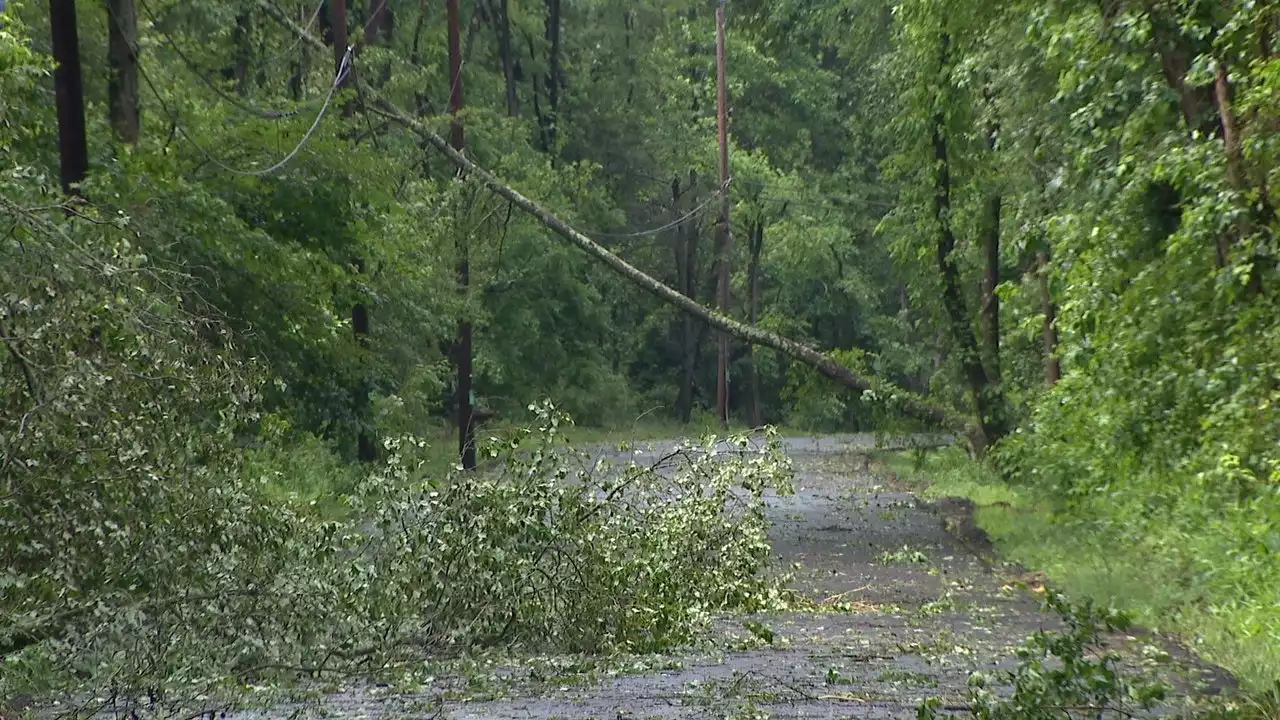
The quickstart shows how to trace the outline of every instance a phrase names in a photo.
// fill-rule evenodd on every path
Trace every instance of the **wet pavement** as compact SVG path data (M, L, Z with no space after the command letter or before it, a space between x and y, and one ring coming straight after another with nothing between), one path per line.
M486 669L484 683L444 676L414 692L371 689L330 694L291 709L238 714L242 718L315 713L331 717L446 718L461 720L503 720L521 718L913 718L922 698L940 697L946 713L966 714L967 684L971 671L1013 668L1013 650L1036 630L1057 628L1057 618L1042 613L1035 589L1017 589L1013 583L1025 573L999 561L973 521L966 501L925 502L909 492L892 488L869 464L866 452L875 445L870 435L850 436L784 439L784 447L794 462L796 494L769 498L770 534L779 568L793 571L792 588L813 601L809 611L720 618L705 646L647 661L647 666L600 668L593 672L537 669L538 665ZM1230 686L1230 678L1159 638L1116 637L1116 646L1183 688ZM663 455L672 443L658 443L632 454L638 462ZM1172 715L1187 698L1183 692L1156 714Z

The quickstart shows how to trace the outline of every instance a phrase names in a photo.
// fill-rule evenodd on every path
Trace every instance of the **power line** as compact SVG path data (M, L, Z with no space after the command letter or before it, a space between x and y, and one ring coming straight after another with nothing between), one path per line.
M658 227L640 231L626 233L592 232L584 232L584 234L619 239L635 238L654 235L664 232L678 226L703 212L728 189L729 182L724 184L718 191L708 196L706 200L694 209L677 219Z
M279 110L263 109L227 93L208 78L204 71L184 52L176 41L163 27L159 19L146 3L139 3L151 21L152 27L159 32L170 49L174 51L191 72L205 85L223 100L245 112L266 119L280 119L292 117L313 105L315 101L310 101L290 110Z
M211 163L223 170L232 174L251 177L264 177L284 167L296 156L315 133L324 117L336 92L351 69L354 47L349 45L343 57L342 63L325 97L324 102L311 126L292 151L279 161L267 168L255 171L240 170L226 165L211 154L192 137L179 122L177 114L171 111L148 74L139 67L142 77L170 118L176 131Z

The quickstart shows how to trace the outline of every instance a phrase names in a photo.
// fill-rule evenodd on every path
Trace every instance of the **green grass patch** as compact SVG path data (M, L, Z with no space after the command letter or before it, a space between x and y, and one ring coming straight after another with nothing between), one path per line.
M1144 627L1177 635L1202 657L1233 672L1247 690L1260 695L1280 690L1280 563L1260 546L1255 557L1234 557L1216 552L1231 543L1232 522L1204 526L1198 534L1178 530L1175 522L1156 522L1136 516L1132 506L1119 502L1095 502L1067 509L1030 487L1010 485L954 447L926 454L882 453L877 458L902 482L930 498L950 496L969 498L977 507L975 519L1007 559L1046 573L1053 583L1071 596L1091 598L1125 611ZM1204 561L1217 556L1217 564Z

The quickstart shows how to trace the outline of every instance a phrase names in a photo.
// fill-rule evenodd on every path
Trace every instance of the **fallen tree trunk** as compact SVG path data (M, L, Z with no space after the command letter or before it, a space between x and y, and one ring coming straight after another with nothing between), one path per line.
M625 278L663 301L717 329L748 343L772 348L814 368L823 375L848 388L867 394L908 416L935 425L953 428L964 427L968 422L963 416L883 380L858 374L811 347L763 329L737 321L699 303L640 270L558 218L549 211L504 183L451 146L443 137L424 123L383 98L375 89L366 85L355 75L364 95L374 100L372 110L408 128L468 175L475 178L486 188L517 206L569 242L605 264ZM325 49L323 43L282 13L270 2L259 0L259 6L270 16L304 41L319 49Z

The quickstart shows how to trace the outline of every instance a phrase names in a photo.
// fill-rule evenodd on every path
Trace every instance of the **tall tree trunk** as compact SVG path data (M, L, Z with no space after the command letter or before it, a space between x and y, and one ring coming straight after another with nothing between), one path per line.
M1000 243L1002 198L999 192L994 192L986 199L984 211L983 244L984 268L981 289L981 304L980 321L982 332L983 349L982 353L988 379L993 383L1001 383L1000 346L1000 301L996 291L1000 281ZM988 151L994 153L996 130L993 126L988 133Z
M472 322L465 315L459 323L456 347L458 428L459 432L459 451L462 467L466 470L474 470L476 466L476 442L475 437L472 386ZM465 148L464 133L460 115L463 105L462 55L460 35L459 0L446 0L448 31L450 109L452 116L450 147L459 153ZM469 256L468 238L462 233L456 239L458 253L457 278L464 300L469 291Z
M560 91L563 84L561 36L561 0L546 0L547 13L546 24L546 38L549 44L548 70L545 82L548 101L548 110L544 119L546 124L545 133L548 152L554 153L557 139L558 114L560 102Z
M362 373L354 389L355 413L359 427L357 438L358 459L363 462L371 462L377 459L377 451L374 437L372 413L370 398L371 390L364 363L361 363ZM366 304L359 302L353 305L351 317L354 337L362 354L368 350L371 327L370 313ZM353 261L357 275L361 275L366 271L363 258L357 258Z
M510 21L509 0L488 0L492 3L488 7L482 2L478 7L485 10L485 14L495 32L500 66L504 79L505 89L505 104L508 117L518 117L520 113L518 90L518 73Z
M1226 160L1226 178L1229 186L1241 194L1248 193L1251 185L1243 151L1240 122L1233 107L1233 94L1226 62L1219 59L1216 70L1214 88L1214 99L1222 130ZM1252 234L1255 226L1255 218L1261 214L1263 218L1274 217L1274 213L1268 206L1267 193L1260 193L1260 203L1265 208L1264 213L1259 213L1259 207L1252 205L1245 207L1235 227L1239 236L1234 243L1227 233L1219 233L1217 245L1218 259L1222 267L1229 262L1232 246ZM1252 260L1247 286L1254 295L1261 294L1263 288L1262 269L1268 260L1256 254Z
M683 315L681 319L681 373L677 407L677 415L681 422L686 424L691 421L692 415L699 340L698 325L691 315ZM676 257L678 290L684 297L695 299L697 287L697 270L696 266L698 235L696 220L685 220L676 226ZM678 178L673 181L673 206L678 217L682 214L680 201L681 193ZM683 191L691 193L696 184L696 172L690 171L688 184Z
M395 25L393 7L385 0L367 0L366 13L367 17L364 29L364 43L369 46L390 42L393 38Z
M140 107L136 48L137 42L137 18L134 0L108 0L108 63L109 67L108 92L108 104L111 123L118 140L129 145L137 144L140 133Z
M372 429L372 413L369 395L371 391L367 377L361 376L354 390L355 413L359 427L357 442L359 460L370 463L378 457ZM347 15L347 0L328 0L335 74L341 73L349 41ZM359 300L353 305L351 315L353 332L357 345L362 351L368 347L371 330L371 318L368 306ZM352 261L357 275L363 275L365 271L365 260L357 255ZM346 87L345 79L338 87Z
M237 14L232 36L235 53L234 63L232 67L232 78L235 82L235 91L241 95L247 94L248 86L247 80L252 58L251 37L251 16L246 10Z
M310 67L310 52L307 47L303 46L298 49L297 58L291 61L292 72L288 84L288 89L291 99L298 103L302 100L305 79ZM304 6L300 11L300 19L304 24L309 20L308 9Z
M764 218L758 217L750 231L749 244L748 279L748 323L753 326L757 325L759 312L760 276L761 272L760 265L764 236ZM750 405L749 409L750 421L754 428L764 425L759 370L754 346L748 345L747 352L748 357Z
M933 119L933 139L936 165L934 210L937 229L936 259L942 282L943 302L956 355L972 395L982 436L980 445L974 448L979 455L1002 437L1005 433L986 373L982 363L962 294L958 267L952 255L957 244L951 224L951 191L949 158L944 116L939 112Z
M1061 366L1057 354L1056 310L1051 293L1048 274L1048 253L1042 249L1036 256L1036 273L1043 319L1042 339L1046 384L1051 388L1061 379Z
M1187 80L1195 58L1205 50L1204 43L1187 35L1179 25L1178 19L1165 9L1155 7L1147 14L1151 29L1150 42L1161 63L1161 69L1167 85L1177 93L1179 107L1189 135L1199 132L1211 135L1214 130L1209 111L1213 101L1213 90Z
M386 0L366 0L364 7L363 47L371 47L381 44L389 44L394 40L395 20L393 6ZM374 68L366 62L366 79L380 89L391 79L392 68L390 62L383 62L373 73ZM374 140L376 145L377 140L375 135Z
M54 81L59 133L60 179L64 192L77 192L74 187L84 180L88 166L83 90L77 28L75 0L50 0L50 22L52 55L55 62Z
M724 5L716 9L717 31L717 115L721 201L717 227L717 250L719 273L719 311L726 316L730 315L731 292L730 288L733 239L730 221L728 130L725 21ZM728 374L730 336L722 331L718 338L717 385L717 413L722 426L727 429L729 424L730 386Z

